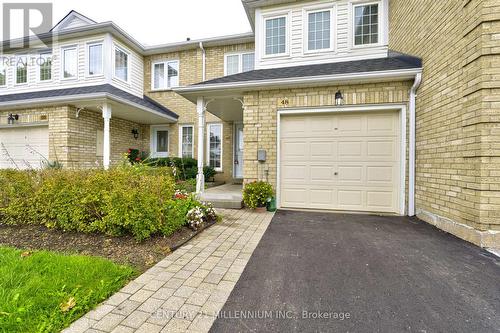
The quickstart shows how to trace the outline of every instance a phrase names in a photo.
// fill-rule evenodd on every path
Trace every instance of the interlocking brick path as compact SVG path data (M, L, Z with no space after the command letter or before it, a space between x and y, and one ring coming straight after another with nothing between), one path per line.
M240 276L253 252L273 217L273 213L258 213L247 210L219 210L223 217L223 221L208 229L158 263L93 310L72 324L64 333L94 332L149 332L208 332L218 313L222 308Z

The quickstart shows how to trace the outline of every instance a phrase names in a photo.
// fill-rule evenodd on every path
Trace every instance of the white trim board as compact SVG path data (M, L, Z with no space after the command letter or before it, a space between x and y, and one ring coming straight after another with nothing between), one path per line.
M406 149L407 145L406 124L406 120L407 106L404 104L379 104L375 105L346 106L334 107L312 107L294 108L278 109L277 113L276 162L277 171L276 176L276 197L277 207L281 208L280 194L281 188L281 182L280 178L281 166L280 160L281 152L280 142L281 132L281 117L285 115L315 114L320 113L336 113L359 112L390 111L398 111L400 115L400 136L401 146L400 153L401 157L400 176L400 190L399 215L405 215L406 209ZM414 182L414 179L409 179L409 182Z

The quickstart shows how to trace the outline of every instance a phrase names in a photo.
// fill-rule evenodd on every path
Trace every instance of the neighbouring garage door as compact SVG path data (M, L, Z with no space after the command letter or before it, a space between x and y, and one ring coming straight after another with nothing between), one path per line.
M42 162L48 157L49 149L48 140L49 142L48 126L42 126L40 127L27 127L5 128L0 128L0 168L17 168L21 169L38 168L42 167Z
M400 154L401 156L399 112L364 112L359 113L300 115L285 115L281 116L280 135L280 196L281 206L285 208L301 208L400 213Z

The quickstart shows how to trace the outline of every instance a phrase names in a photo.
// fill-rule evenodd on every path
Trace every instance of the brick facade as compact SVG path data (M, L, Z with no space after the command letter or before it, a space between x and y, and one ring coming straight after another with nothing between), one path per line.
M196 105L179 95L170 90L153 91L151 85L151 71L153 62L163 60L179 60L179 82L180 86L187 86L202 81L202 49L198 49L152 55L145 58L145 69L144 67L145 83L144 90L146 95L172 110L179 115L178 124L170 124L169 138L170 136L169 148L171 156L179 156L179 128L183 125L194 125L194 158L197 158L197 143L198 123L197 118ZM222 171L216 176L216 180L233 182L233 122L226 122L215 116L207 112L206 119L206 123L222 123L223 127L223 152ZM253 43L239 44L206 48L206 80L224 76L224 55L232 52L253 50ZM204 143L206 148L206 138Z
M424 2L417 0L390 0L390 49L408 53L422 58L424 63L423 81L418 93L417 104L417 138L416 204L418 216L441 227L449 225L446 230L477 243L483 242L473 231L500 230L500 75L500 7L497 0L437 1ZM452 226L455 222L461 226Z
M407 81L399 82L364 84L339 86L277 90L270 90L246 93L244 97L244 178L246 183L257 180L267 180L276 188L277 174L277 110L282 107L280 103L282 99L288 99L288 107L292 108L301 107L308 108L321 106L326 107L335 105L334 95L339 89L343 93L346 105L387 104L391 103L404 104L408 103L410 88L413 82ZM265 164L257 161L257 149L264 149L267 153L267 160Z

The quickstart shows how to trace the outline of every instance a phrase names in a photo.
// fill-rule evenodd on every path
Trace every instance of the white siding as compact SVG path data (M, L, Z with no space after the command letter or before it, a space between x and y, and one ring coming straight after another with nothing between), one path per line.
M35 63L28 66L28 82L25 84L15 84L15 66L7 66L7 85L4 87L0 87L0 95L19 93L33 91L37 91L78 87L104 84L109 83L114 85L121 89L141 97L143 96L143 57L135 52L132 51L121 43L114 41L110 35L106 34L101 34L78 39L60 42L55 42L52 48L52 80L43 82L38 82L38 67ZM115 42L130 53L130 79L129 83L125 83L113 78L113 68L114 64L113 60L114 46ZM103 41L103 53L104 57L103 66L103 75L89 77L87 74L87 60L88 56L87 43ZM78 54L78 77L73 79L66 79L62 78L62 48L76 45ZM31 52L27 57L35 59L37 54L36 52ZM2 56L8 58L15 57L7 54ZM26 53L19 52L19 54L25 55Z
M387 42L388 0L361 1L357 0L318 0L320 1L303 2L265 8L256 10L255 26L256 38L256 68L258 69L299 65L356 60L386 57L388 51ZM351 34L353 22L351 10L353 4L362 3L371 3L378 1L382 19L379 23L379 44L365 47L353 47ZM307 38L306 34L307 14L308 10L324 9L333 9L333 30L331 30L333 50L314 52L308 52L306 48ZM274 57L265 56L265 39L264 32L265 18L275 15L287 15L287 54Z

